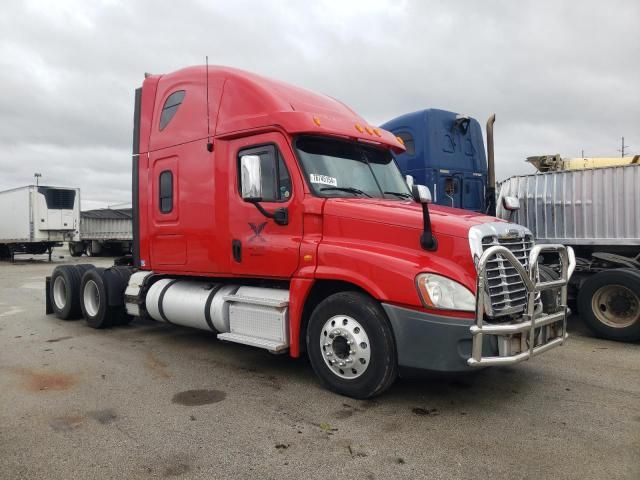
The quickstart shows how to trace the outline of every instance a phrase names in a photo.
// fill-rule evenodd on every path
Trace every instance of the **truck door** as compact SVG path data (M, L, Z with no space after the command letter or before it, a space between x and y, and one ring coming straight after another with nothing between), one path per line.
M465 173L463 180L463 195L462 208L480 212L484 211L485 182L481 175L482 174L470 173Z
M303 187L297 163L288 142L282 134L270 133L230 142L229 154L232 162L230 178L232 184L229 189L229 227L230 235L228 249L231 260L231 271L235 274L256 277L290 277L298 269L299 251L303 232L302 227L302 211ZM256 155L260 157L261 163L262 200L260 204L268 213L280 209L288 209L288 224L280 225L260 212L254 204L243 201L240 188L240 159L242 155Z

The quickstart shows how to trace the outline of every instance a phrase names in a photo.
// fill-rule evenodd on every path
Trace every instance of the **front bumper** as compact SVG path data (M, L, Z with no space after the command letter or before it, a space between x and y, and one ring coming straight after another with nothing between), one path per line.
M506 323L485 323L485 295L477 295L476 315L475 320L444 316L422 311L418 311L383 303L383 307L390 321L397 347L398 363L400 367L440 372L462 372L485 366L515 364L562 344L566 340L567 292L567 283L575 267L575 258L572 249L559 245L542 245L533 247L529 258L530 272L526 271L512 253L505 247L497 246L487 249L478 262L478 277L477 292L485 292L485 271L487 263L492 257L499 255L514 266L522 278L527 290L527 306L521 317ZM561 273L558 281L538 282L537 262L540 252L557 253L561 261ZM560 288L559 306L552 312L541 311L536 299L538 291Z
M424 370L435 372L464 372L472 369L467 362L471 356L473 337L470 330L473 320L466 318L447 317L405 308L383 303L382 305L390 321L396 343L399 366L409 369ZM499 350L495 338L484 338L483 355L497 355Z

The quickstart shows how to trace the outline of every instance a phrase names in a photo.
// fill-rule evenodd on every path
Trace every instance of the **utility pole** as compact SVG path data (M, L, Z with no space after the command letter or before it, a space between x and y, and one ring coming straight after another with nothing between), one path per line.
M624 136L622 136L621 139L621 149L617 150L621 152L621 157L624 158L625 156L625 150L629 150L627 149L631 146L627 145L625 145L624 138Z

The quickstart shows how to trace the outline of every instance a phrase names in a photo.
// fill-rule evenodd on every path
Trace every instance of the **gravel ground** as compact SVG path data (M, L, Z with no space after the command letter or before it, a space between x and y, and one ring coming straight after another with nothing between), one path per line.
M14 264L0 263L0 479L138 478L259 478L264 479L339 478L418 478L441 479L469 478L640 479L640 346L593 339L576 318L570 322L571 339L563 346L522 365L489 369L463 377L400 380L384 395L371 401L357 401L327 392L317 384L308 361L272 355L257 349L218 342L212 334L150 322L134 321L130 326L97 332L80 321L65 322L44 314L44 277L54 268L40 256L24 256ZM79 261L58 250L54 262ZM111 259L90 259L95 265L107 266Z

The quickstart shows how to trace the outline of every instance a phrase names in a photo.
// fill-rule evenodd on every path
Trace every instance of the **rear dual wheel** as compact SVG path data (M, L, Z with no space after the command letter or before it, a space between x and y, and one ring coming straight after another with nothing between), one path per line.
M324 386L333 391L353 398L364 399L378 395L390 387L397 377L397 358L395 344L388 320L379 303L367 295L359 292L340 292L330 296L318 304L310 317L306 340L308 354L314 371Z
M87 264L82 265L62 265L55 268L52 274L50 282L50 297L53 310L57 317L64 320L69 320L81 317L80 296L80 285L82 276L85 272L95 268L93 265Z
M116 325L128 324L133 318L127 314L123 302L123 297L130 274L129 269L122 267L113 267L108 269L98 268L85 272L81 280L80 291L80 305L83 316L90 327L98 329L106 328Z

